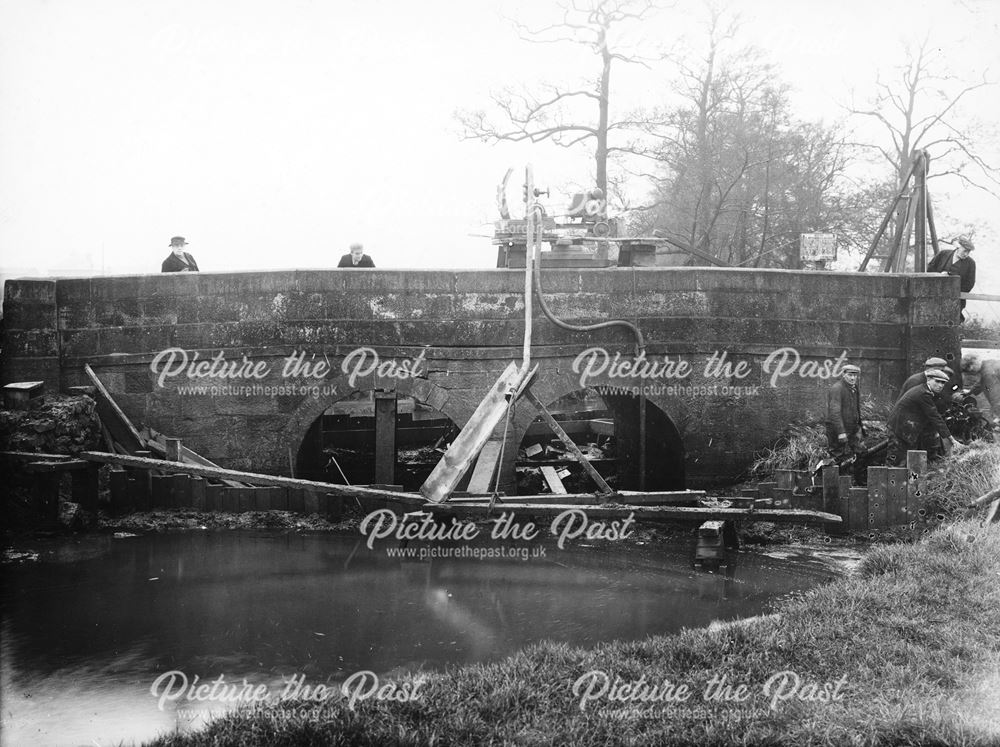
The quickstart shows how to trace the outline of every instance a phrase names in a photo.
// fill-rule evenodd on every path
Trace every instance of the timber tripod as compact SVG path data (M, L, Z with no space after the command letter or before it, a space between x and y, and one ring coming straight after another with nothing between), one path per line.
M940 251L938 237L934 219L933 205L927 186L930 157L926 150L915 150L912 155L912 162L896 196L883 219L859 268L859 272L865 272L871 259L882 259L881 271L900 273L906 271L911 235L913 239L913 272L925 272L927 266L926 247L928 235L935 255ZM884 254L876 253L890 223L895 216L895 229Z

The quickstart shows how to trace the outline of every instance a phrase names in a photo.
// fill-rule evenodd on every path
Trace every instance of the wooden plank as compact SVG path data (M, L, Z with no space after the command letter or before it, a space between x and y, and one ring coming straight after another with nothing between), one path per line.
M153 509L161 509L171 507L170 498L171 477L168 475L152 475L150 484L151 486L149 506Z
M272 489L275 491L271 494L271 510L286 511L288 510L288 489L286 488L276 486Z
M1000 499L996 499L991 503L984 520L984 524L988 524L1000 521Z
M779 469L774 470L774 480L778 489L795 489L795 470Z
M308 491L329 492L345 495L393 496L398 500L409 502L415 505L422 505L426 502L419 496L415 495L359 486L350 486L216 468L122 455L115 455L102 452L82 452L78 457L90 461L146 469L153 469L168 473L182 473L217 478L228 478L251 484L300 488Z
M66 461L38 461L30 462L24 466L24 470L30 473L53 472L60 472L76 470L85 470L90 463L84 460L73 459Z
M218 512L223 510L223 496L224 486L216 484L208 484L205 488L205 511Z
M306 491L303 498L304 504L303 511L307 516L319 513L319 497L321 494L314 491Z
M82 509L92 512L98 510L99 486L99 466L90 462L90 468L83 470L71 472L71 486L72 500L80 505Z
M540 469L544 479L551 492L558 495L566 495L568 492L562 482L556 471L555 467L549 466L542 466Z
M601 493L610 495L614 492L603 478L585 457L576 445L562 429L535 394L528 388L524 393L526 397L538 410L540 414L570 453L581 465L598 487Z
M184 474L174 474L173 477L171 496L171 505L175 508L190 508L192 503L191 498L191 488L190 484L191 476Z
M792 499L793 489L790 487L785 488L779 487L775 487L772 491L772 496L774 508L789 509L792 507Z
M340 521L343 515L344 503L345 500L343 496L330 493L323 496L325 500L325 514L328 520L335 522Z
M84 364L84 371L96 388L96 399L98 415L116 442L131 453L146 449L145 443L131 422L112 397L89 364Z
M185 446L181 443L180 450L180 462L221 469L218 465ZM146 429L151 435L144 441L150 451L163 458L167 456L166 437L150 429ZM233 487L243 487L245 483L233 480L222 479L223 484Z
M553 517L568 510L582 510L590 519L623 519L631 516L637 520L647 521L668 520L744 520L749 518L761 521L788 523L838 523L842 521L838 515L824 512L789 509L753 509L713 507L654 507L608 506L582 507L578 505L556 504L544 505L515 503L511 502L496 506L491 515L506 512L523 513L541 517ZM460 517L482 517L489 514L489 506L461 504L448 503L428 505L426 509L436 514Z
M925 451L919 450L908 450L906 457L906 463L908 472L907 481L907 512L911 519L911 525L914 536L928 531L928 519L926 508L926 487L927 455Z
M907 482L908 470L904 467L889 467L887 471L888 484L887 489L888 522L890 526L898 526L906 524L911 520L907 509Z
M547 494L523 495L498 497L496 505L501 505L507 502L524 503L557 503L565 505L606 505L610 503L625 505L647 506L685 504L693 504L706 498L705 492L697 490L686 490L643 493L635 491L621 491L613 495L609 502L608 497L592 493L559 495ZM490 495L477 495L475 496L456 496L449 499L449 503L453 502L465 504L486 505L494 498Z
M482 401L421 487L419 492L428 500L435 503L446 501L490 437L494 429L507 414L509 398L522 382L525 374L511 361Z
M850 490L850 506L848 522L848 529L851 534L858 534L865 535L869 533L869 514L868 499L869 493L867 487L852 487Z
M53 527L58 526L59 508L59 490L61 475L53 472L42 472L35 476L32 485L33 501L40 511L43 525Z
M840 478L838 466L833 465L822 468L822 488L824 511L831 513L838 513L839 507L839 490L840 484L839 479Z
M393 483L395 479L397 401L395 392L374 392L375 423L375 482L382 483Z
M127 500L129 485L128 477L125 471L121 469L112 469L109 475L109 497L112 510L116 511L123 508L127 505Z
M489 493L498 465L503 443L501 439L490 439L483 447L474 466L468 487L468 493Z
M889 526L887 505L888 489L888 475L886 467L868 467L869 508L870 530L880 530L885 529Z
M837 513L841 516L842 523L830 530L830 534L845 535L849 533L849 524L852 507L851 502L851 492L853 489L853 479L848 475L841 475L838 488L839 496L839 504Z
M178 462L182 461L181 454L181 440L177 438L168 438L165 439L165 458L170 461Z
M197 476L190 477L190 487L191 507L197 511L206 511L206 479Z
M66 455L35 452L9 451L0 451L0 457L21 461L73 461L74 457Z
M305 511L304 499L306 491L302 490L301 488L287 487L288 497L288 509L289 511L301 514Z

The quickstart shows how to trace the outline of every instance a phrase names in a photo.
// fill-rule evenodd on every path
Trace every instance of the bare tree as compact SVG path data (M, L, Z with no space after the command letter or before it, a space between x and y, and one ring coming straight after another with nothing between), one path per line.
M570 147L593 140L596 177L596 184L607 196L608 190L607 162L609 154L620 149L609 145L609 132L629 126L625 121L612 121L610 113L611 76L614 62L648 64L653 58L644 58L623 44L615 45L612 34L617 28L645 19L654 9L653 0L571 0L560 5L562 20L536 29L516 23L519 35L526 41L541 43L571 43L588 47L599 58L599 73L575 88L550 83L531 91L509 89L491 95L495 111L490 115L483 111L459 111L456 115L463 126L465 138L494 143L502 141L549 141L559 146Z
M803 232L830 229L841 222L831 207L846 162L842 139L834 129L795 121L791 112L786 88L758 50L738 43L739 20L717 5L707 2L702 53L677 55L675 62L678 73L673 86L672 106L648 114L643 125L651 147L645 152L655 163L650 176L656 185L648 211L637 213L631 228L640 233L659 232L701 258L714 257L726 264L797 266L798 236Z
M854 143L862 148L873 149L890 165L896 178L897 189L901 189L910 167L914 150L927 150L934 159L935 168L931 176L955 175L967 185L995 194L996 187L1000 186L1000 169L989 164L976 150L976 141L982 135L973 119L963 116L961 108L975 91L993 85L984 74L981 80L970 83L946 72L939 50L934 47L928 36L916 48L906 47L904 63L888 82L877 77L875 94L866 105L851 105L846 108L850 114L876 121L888 135L891 144Z

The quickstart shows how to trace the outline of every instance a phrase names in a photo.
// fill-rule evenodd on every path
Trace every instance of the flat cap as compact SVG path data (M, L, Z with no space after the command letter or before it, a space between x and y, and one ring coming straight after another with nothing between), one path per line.
M938 357L931 357L924 361L924 367L935 368L940 368L946 366L947 362L943 359Z
M843 366L842 372L843 374L851 373L860 374L861 370L858 366L850 364Z
M925 373L927 380L935 379L940 380L945 382L949 381L948 375L943 371L939 369L928 369Z

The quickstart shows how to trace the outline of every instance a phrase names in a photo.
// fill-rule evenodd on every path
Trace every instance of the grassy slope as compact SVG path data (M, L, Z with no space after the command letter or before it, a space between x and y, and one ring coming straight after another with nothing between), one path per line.
M590 651L549 644L536 645L500 663L460 668L430 676L422 687L422 700L407 704L364 702L352 713L341 699L326 703L322 717L303 718L277 707L223 718L196 735L164 737L156 745L459 744L503 743L596 745L611 744L889 744L1000 745L1000 526L986 529L967 523L935 532L917 544L874 548L859 573L783 604L781 614L717 629L700 629L638 642L605 644ZM688 683L695 695L667 717L614 719L598 714L600 707L618 709L630 704L594 702L582 713L571 686L579 676L595 668L629 681ZM839 702L780 702L773 711L761 687L770 676L783 670L793 670L802 680L823 683L847 677ZM742 706L705 703L701 694L710 677L722 675L749 686L750 697Z

